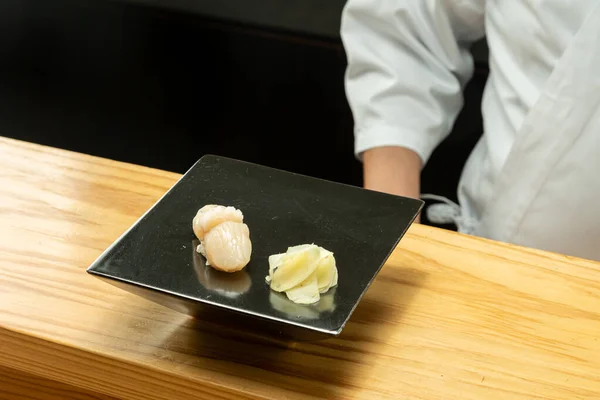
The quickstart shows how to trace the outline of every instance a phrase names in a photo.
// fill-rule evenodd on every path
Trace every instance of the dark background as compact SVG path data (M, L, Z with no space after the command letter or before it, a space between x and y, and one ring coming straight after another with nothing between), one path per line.
M340 14L345 1L289 0L140 0L128 2L105 0L3 0L0 4L0 135L182 173L204 154L209 153L237 158L300 173L355 185L362 184L361 166L353 157L352 117L345 98L343 79L346 61L339 34ZM482 130L480 108L481 94L487 75L485 46L477 49L477 73L466 91L466 105L451 136L440 146L423 172L423 190L455 198L456 185L462 165Z

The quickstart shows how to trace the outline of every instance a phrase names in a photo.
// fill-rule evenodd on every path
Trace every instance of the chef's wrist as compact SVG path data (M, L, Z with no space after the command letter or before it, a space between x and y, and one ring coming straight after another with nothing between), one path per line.
M420 197L420 173L422 165L421 159L417 153L407 148L396 146L387 146L366 150L363 155L364 188L417 199Z

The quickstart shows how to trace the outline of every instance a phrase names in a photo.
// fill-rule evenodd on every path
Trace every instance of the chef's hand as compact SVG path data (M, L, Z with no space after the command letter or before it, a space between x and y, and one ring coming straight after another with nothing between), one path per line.
M413 151L406 148L394 146L369 149L363 153L363 161L364 187L367 189L408 197L419 199L420 195L420 175L422 164L420 157ZM420 222L420 215L414 222Z

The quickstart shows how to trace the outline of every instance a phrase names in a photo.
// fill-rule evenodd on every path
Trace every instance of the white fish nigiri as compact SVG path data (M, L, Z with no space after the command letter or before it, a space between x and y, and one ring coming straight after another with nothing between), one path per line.
M240 222L227 221L217 225L205 233L202 245L203 251L209 265L216 269L226 272L233 272L241 270L249 263L251 256L252 246L249 234L249 229L247 225Z
M243 221L243 216L242 212L234 207L229 206L215 205L209 204L199 209L193 220L193 230L198 239L202 241L207 232L222 223L228 221L242 223Z

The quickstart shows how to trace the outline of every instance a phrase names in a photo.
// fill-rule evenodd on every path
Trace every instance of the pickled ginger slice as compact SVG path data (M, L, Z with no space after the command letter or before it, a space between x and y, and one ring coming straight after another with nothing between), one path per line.
M271 277L271 289L280 292L286 291L295 287L307 279L317 268L321 253L317 246L309 246L285 254L282 258L280 263L273 271Z
M318 289L320 293L324 293L328 291L333 285L334 280L337 270L336 266L335 259L332 253L320 247L321 255L316 271L316 275L317 279Z
M311 304L315 303L319 301L320 297L317 281L317 277L315 271L311 275L298 285L290 289L285 292L288 298L293 302L299 304Z

